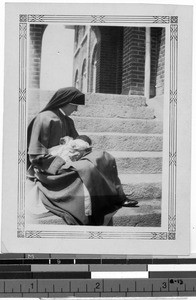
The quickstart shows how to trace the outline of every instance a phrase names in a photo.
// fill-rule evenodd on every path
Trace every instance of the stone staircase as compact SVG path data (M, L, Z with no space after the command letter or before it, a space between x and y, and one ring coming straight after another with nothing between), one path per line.
M116 159L119 174L125 193L130 195L131 199L136 199L139 203L138 207L132 208L123 208L118 211L113 218L113 226L139 226L152 227L161 225L161 209L162 163L163 125L161 121L157 121L154 115L154 110L146 105L145 97L139 96L113 95L108 94L86 94L86 104L84 107L80 106L77 112L72 115L77 129L79 133L86 134L92 138L94 148L105 150L112 154Z

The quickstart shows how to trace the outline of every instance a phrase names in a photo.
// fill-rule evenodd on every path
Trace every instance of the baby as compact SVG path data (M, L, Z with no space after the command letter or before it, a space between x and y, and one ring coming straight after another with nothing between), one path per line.
M88 136L84 135L79 135L74 139L68 136L65 137L60 139L60 145L55 146L49 149L48 148L48 153L54 156L59 156L64 159L66 163L68 163L72 161L76 161L78 160L86 154L90 152L91 152L92 149L91 144L92 146L92 142L91 140Z

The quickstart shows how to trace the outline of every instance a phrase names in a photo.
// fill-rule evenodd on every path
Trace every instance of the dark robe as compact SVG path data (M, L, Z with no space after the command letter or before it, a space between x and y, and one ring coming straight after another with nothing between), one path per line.
M120 206L125 197L118 177L115 159L109 153L95 150L88 154L78 161L74 162L67 168L65 162L61 157L49 155L47 149L59 144L61 137L68 136L75 138L78 134L76 130L72 119L64 115L57 109L52 111L50 110L44 111L38 114L33 123L31 137L28 152L31 164L29 171L29 175L31 179L36 179L36 183L41 193L41 200L45 207L51 212L63 218L67 224L94 225L106 225L106 215L110 214L116 211ZM91 197L92 213L91 217L85 216L84 195L84 183Z

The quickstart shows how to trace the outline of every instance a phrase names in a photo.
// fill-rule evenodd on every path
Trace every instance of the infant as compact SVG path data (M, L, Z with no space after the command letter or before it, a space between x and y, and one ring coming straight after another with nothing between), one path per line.
M54 156L59 156L64 159L66 163L68 163L72 161L76 161L78 160L86 154L90 152L91 152L92 149L91 144L92 146L92 142L91 140L88 136L84 135L79 135L74 139L68 136L64 136L66 137L60 139L60 145L58 145L48 149L48 153Z

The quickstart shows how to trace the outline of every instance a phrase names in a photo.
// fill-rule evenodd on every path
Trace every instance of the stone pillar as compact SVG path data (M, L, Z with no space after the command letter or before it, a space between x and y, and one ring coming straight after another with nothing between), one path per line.
M151 31L150 27L147 27L146 30L146 34L145 51L145 84L144 95L148 100L150 97L150 83L151 65Z
M87 26L87 92L90 92L90 37L91 31L90 26Z
M162 28L160 32L159 33L159 43L160 43L158 55L157 69L156 86L156 95L163 95L164 93L164 85L165 67L165 28Z
M154 97L159 95L163 95L164 91L164 80L165 60L165 28L151 28L151 84L150 82L151 90L151 97Z

